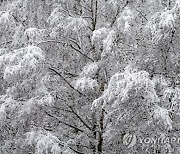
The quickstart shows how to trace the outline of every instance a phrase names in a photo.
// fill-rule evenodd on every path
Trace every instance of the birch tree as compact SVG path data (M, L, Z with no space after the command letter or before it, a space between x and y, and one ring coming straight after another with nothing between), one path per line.
M128 148L123 144L123 136L127 133L135 133L137 137L146 136L161 136L178 135L179 129L179 58L179 0L156 0L146 1L138 0L134 1L112 0L41 0L13 0L2 2L0 16L0 48L1 85L0 110L0 138L1 152L5 154L14 153L61 154L71 154L132 153L152 153L152 149L157 153L179 153L177 145L168 143L161 146L157 146L147 149L141 142L132 147Z

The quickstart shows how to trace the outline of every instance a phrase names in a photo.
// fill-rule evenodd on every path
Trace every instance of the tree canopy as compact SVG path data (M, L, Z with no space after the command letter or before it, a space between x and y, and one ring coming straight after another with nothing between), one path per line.
M0 153L5 154L102 154L131 154L136 153L140 154L165 153L172 154L180 153L180 145L176 142L167 142L160 144L147 145L142 138L156 139L158 138L179 137L180 129L179 121L180 111L180 51L179 37L180 33L180 0L54 0L1 0L0 5ZM125 137L134 137L130 142L137 140L136 144L130 143L126 145Z

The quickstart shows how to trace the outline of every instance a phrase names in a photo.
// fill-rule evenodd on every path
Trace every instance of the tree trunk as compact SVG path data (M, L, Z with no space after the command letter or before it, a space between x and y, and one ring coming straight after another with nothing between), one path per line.
M97 134L96 132L97 124L96 115L94 112L92 115L92 121L93 125L92 126L93 140L90 141L90 145L93 152L93 154L96 154L96 146L95 142Z
M104 114L105 110L103 109L102 108L101 113L99 123L100 130L99 131L98 141L97 150L97 154L102 154L103 148L102 150L103 142L103 135L104 121Z

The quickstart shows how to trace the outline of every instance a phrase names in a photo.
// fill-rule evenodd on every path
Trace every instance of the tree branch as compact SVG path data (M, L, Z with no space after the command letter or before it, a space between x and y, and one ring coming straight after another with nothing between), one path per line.
M90 12L91 12L90 8L85 7L87 6L83 6L81 7Z
M97 20L98 12L97 14L98 10L98 0L96 0L95 5L95 14L93 15L95 15L94 19L95 27L96 27Z
M64 74L72 77L78 77L78 75L70 73L71 72L64 72Z
M81 49L80 45L77 43L75 39L71 38L69 38L70 41L77 45L79 49Z
M90 130L92 129L84 122L84 121L74 110L71 106L67 104L67 106L71 109L72 113L74 113L79 120Z
M118 7L116 14L112 22L111 23L111 27L112 27L114 23L115 23L120 12L120 7ZM128 2L127 0L125 4L121 10L123 11L125 8L129 3L129 0Z
M81 132L85 132L83 130L77 127L67 123L59 119L60 118L56 116L51 114L44 110L44 112L45 114L58 120L58 122L70 127L77 130Z
M135 10L139 13L140 13L141 17L142 16L147 22L148 20L146 17L142 12L143 11L138 10L134 3L133 2Z
M93 18L88 16L84 16L81 18L89 19L93 20Z
M67 83L69 87L76 91L77 92L81 95L85 96L86 98L86 95L85 95L73 87L61 74L54 69L53 68L49 68L49 70L53 71L55 73L59 76L62 77L60 78L66 82L64 83Z
M113 25L116 21L119 14L120 7L119 6L116 14L112 22L111 23L111 28Z
M15 16L11 14L11 15L14 19L16 22L17 23L21 23L23 26L24 27L28 26L26 25L15 17Z
M43 43L51 42L58 43L65 45L68 43L63 42L59 40L47 40L45 41L40 42L36 45L38 46ZM92 61L93 61L93 59L89 57L85 54L80 51L80 50L75 48L72 44L68 44L68 47L69 46L76 51L88 59ZM76 43L78 46L79 49L80 47L80 46ZM70 40L73 41L72 39ZM75 42L73 42L73 43L74 43Z
M69 146L68 145L69 148L78 154L85 154L81 152L76 150L73 148Z
M1 43L0 46L4 45L5 43L5 46L8 42L8 44L12 42L12 40L9 40L9 41Z
M76 51L85 57L93 62L94 60L86 55L87 54L82 53L81 51L77 49L73 46L72 45L71 43L69 46Z
M36 45L38 46L43 43L53 42L56 43L60 43L65 45L66 43L59 40L47 40L45 41L40 42Z

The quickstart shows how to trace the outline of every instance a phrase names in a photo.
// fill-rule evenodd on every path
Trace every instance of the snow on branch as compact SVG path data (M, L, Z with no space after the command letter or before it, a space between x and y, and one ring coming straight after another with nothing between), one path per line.
M169 129L171 130L172 128L172 121L170 117L169 116L169 111L167 109L160 107L156 105L156 107L154 111L154 118L159 120L163 122L168 128Z
M44 53L39 47L33 46L28 46L28 47L17 49L19 50L14 50L14 52L0 56L0 60L2 57L2 62L1 66L2 66L4 71L3 74L3 78L6 82L12 86L8 88L9 93L14 96L16 97L25 96L32 93L33 89L39 84L42 77L42 75L45 69L45 57Z
M113 8L117 9L118 5L118 0L107 0L107 3L113 6Z
M99 29L93 31L92 41L93 45L94 43L99 41L103 39L107 36L110 31L110 29L108 28L103 27Z
M94 77L97 72L98 72L99 68L99 66L97 62L92 62L94 63L90 63L85 66L80 74L80 76L83 76Z
M113 76L111 78L109 82L108 87L104 93L101 97L94 101L93 106L94 107L98 106L98 100L100 101L104 100L104 105L110 104L111 105L115 107L118 107L120 102L125 102L128 100L138 97L143 97L145 101L143 102L147 104L147 105L152 103L152 104L159 101L159 100L154 89L154 85L152 81L149 79L149 75L147 72L143 71L136 72L136 70L133 72L132 70L126 69L127 70L123 73L117 73ZM120 101L115 101L117 99Z
M167 28L165 27L169 28L172 28L173 29L175 25L175 16L171 11L167 10L168 11L164 12L160 15L160 19L161 19L159 24L159 28Z
M7 114L6 112L6 108L5 104L1 104L0 107L0 129L2 125L3 126L5 122Z
M39 48L34 46L27 46L29 47L22 48L14 51L14 53L10 55L9 60L9 67L8 65L5 69L4 75L4 79L8 81L8 80L12 80L14 77L16 78L24 76L25 79L27 76L31 76L34 75L35 72L38 72L42 70L41 64L42 65L45 59L43 51Z
M9 22L9 18L10 16L9 12L5 12L3 11L1 12L0 13L0 24L7 24Z
M48 35L48 31L45 29L31 28L29 28L25 30L24 35L27 40L30 44L37 44L45 40L46 37L47 39Z
M163 40L165 40L171 37L172 34L175 29L175 23L178 18L178 13L179 5L176 4L172 9L158 12L153 16L152 17L149 21L146 27L149 29L152 36L152 39L153 43L157 44L161 41L166 42Z
M113 30L112 30L108 33L107 37L103 40L103 47L106 52L110 52L113 46L113 44L116 38L116 32Z
M117 25L118 29L120 29L123 33L127 34L125 33L130 33L130 32L132 28L131 24L133 19L134 19L134 13L130 8L126 6L123 11L119 18L117 20Z
M62 23L65 18L65 15L61 12L60 7L58 7L54 9L49 17L47 21L48 21L51 26L56 26Z
M67 23L66 28L69 30L78 31L82 29L87 28L88 24L86 20L81 17L77 18L71 17L69 17L65 20L67 20Z
M51 133L47 133L42 131L34 131L26 133L26 144L30 145L32 144L36 144L36 153L39 154L46 154L50 153L55 154L60 154L62 151L62 144L58 138L52 134ZM61 148L60 146L61 144Z
M83 77L81 78L76 81L75 88L76 89L82 92L96 91L97 90L99 86L96 80L95 80L91 78L85 77Z
M93 31L92 41L91 39L91 41L93 45L96 44L100 44L98 43L102 44L104 52L109 52L111 51L114 44L114 42L116 38L116 31L112 29L104 27L103 27L101 28L100 28L96 30Z
M75 89L79 90L79 91L87 93L90 92L97 92L99 89L99 85L97 81L95 75L96 77L96 75L103 65L103 62L99 61L101 62L95 62L89 63L85 66L80 74L78 79L75 82Z

